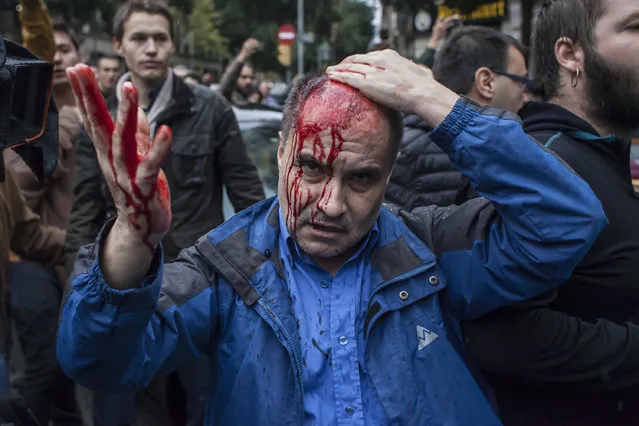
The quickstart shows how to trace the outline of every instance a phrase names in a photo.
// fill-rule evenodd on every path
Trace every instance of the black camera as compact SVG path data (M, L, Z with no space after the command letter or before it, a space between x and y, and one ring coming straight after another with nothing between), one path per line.
M23 46L3 38L0 42L0 153L8 148L14 149L30 167L38 178L42 180L51 175L57 166L58 157L57 120L58 116L56 107L51 95L51 85L54 67L49 62L43 61ZM2 167L0 178L4 180L4 171Z

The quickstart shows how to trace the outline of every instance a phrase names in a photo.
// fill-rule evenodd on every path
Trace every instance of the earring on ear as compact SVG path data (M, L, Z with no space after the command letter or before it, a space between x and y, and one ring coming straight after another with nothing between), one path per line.
M578 84L580 78L581 72L580 68L577 68L576 71L576 75L571 76L571 86L572 88L576 88Z

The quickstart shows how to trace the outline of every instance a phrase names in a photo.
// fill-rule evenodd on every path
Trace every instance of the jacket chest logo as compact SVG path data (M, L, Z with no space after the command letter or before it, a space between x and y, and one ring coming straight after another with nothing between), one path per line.
M422 350L431 343L439 337L437 334L421 326L417 325L416 328L419 345L418 343L418 350Z

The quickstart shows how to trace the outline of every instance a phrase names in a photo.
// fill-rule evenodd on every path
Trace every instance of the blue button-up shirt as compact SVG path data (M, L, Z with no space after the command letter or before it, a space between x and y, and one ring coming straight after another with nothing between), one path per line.
M363 348L357 348L358 336L362 337L364 316L371 283L371 252L378 240L378 227L376 222L365 238L360 247L333 277L303 253L288 231L280 210L280 252L286 276L294 315L297 321L302 351L302 371L305 401L306 425L368 425L379 424L383 409L363 369Z

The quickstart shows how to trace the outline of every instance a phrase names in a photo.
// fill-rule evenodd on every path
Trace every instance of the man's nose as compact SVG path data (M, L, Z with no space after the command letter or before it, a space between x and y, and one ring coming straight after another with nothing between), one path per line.
M146 43L145 46L145 53L151 55L156 55L157 53L157 46L155 41L153 38L149 38Z
M54 64L61 64L62 62L62 56L61 54L57 49L54 56Z
M325 184L317 203L318 209L331 218L336 218L340 217L346 213L347 207L346 208L345 192L343 187L337 180L331 180Z

